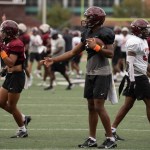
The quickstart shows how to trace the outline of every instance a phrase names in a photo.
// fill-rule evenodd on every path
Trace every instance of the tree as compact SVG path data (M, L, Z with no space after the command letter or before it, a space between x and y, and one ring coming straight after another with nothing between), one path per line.
M69 9L64 8L63 9L61 5L57 3L58 4L54 4L51 8L48 9L47 16L47 22L50 26L54 28L58 28L60 29L64 27L64 26L68 26L70 25L70 21L69 23L72 14L71 13L69 10Z
M132 17L150 17L150 12L149 14L150 9L146 4L144 0L125 0L119 5L121 6L114 6L114 12L113 16L116 17L122 17L120 18L129 17L127 18Z

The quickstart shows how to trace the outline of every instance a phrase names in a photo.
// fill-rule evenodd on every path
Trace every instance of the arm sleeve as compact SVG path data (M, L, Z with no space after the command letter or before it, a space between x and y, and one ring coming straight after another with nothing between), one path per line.
M134 69L133 65L135 58L134 56L128 56L127 54L127 61L129 64L129 78L131 82L134 82L135 81L134 74Z

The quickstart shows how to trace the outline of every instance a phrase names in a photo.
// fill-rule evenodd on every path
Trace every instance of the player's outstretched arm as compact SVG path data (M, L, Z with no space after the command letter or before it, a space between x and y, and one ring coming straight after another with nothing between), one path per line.
M44 58L44 60L41 60L40 63L46 65L48 67L54 63L57 62L61 62L69 59L76 55L81 53L84 49L84 45L82 42L79 44L73 49L67 52L66 52L63 54L59 56L53 58L47 57Z

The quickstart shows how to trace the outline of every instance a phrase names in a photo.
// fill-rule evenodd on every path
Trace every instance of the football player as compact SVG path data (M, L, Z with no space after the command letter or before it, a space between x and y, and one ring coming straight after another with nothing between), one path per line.
M19 29L18 30L18 25L15 21L9 20L7 20L2 23L0 27L1 31L1 36L3 43L0 43L0 56L1 58L4 62L6 66L6 70L7 70L6 76L1 88L0 89L0 107L11 114L12 114L16 122L19 127L17 134L11 137L12 138L23 138L28 136L26 125L30 122L31 118L26 117L23 115L21 113L17 107L17 104L19 100L20 96L21 93L24 87L25 81L24 65L25 59L24 43L17 37Z
M86 98L88 103L89 119L89 136L86 141L82 144L78 145L78 147L82 148L97 147L96 134L96 130L99 117L106 132L106 139L98 148L102 149L106 149L113 148L117 146L111 130L111 125L109 116L104 105L107 98L108 93L112 79L112 74L111 69L108 58L112 58L114 49L113 46L115 35L113 31L109 28L102 26L105 20L106 14L104 10L100 7L92 6L87 9L84 14L85 20L80 21L83 27L83 31L81 37L81 41L76 47L60 56L52 58L46 58L40 62L43 63L47 66L51 65L57 62L64 61L80 53L85 50L87 51L87 66L84 93L84 98Z
M81 78L81 73L79 73L83 71L80 70L80 63L83 53L81 53L72 58L71 63L71 67L72 73L75 69L76 73L76 77L78 78ZM78 44L80 43L81 39L80 35L80 31L73 31L72 34L73 34L72 43L72 48L73 48Z
M112 131L117 141L118 140L125 140L121 138L116 134L116 129L121 122L129 111L133 106L136 100L143 100L146 106L146 112L149 123L150 121L150 84L147 75L148 61L149 49L147 41L147 37L149 36L148 31L148 27L149 29L150 25L148 21L143 19L137 19L132 22L130 28L131 26L131 31L133 35L128 39L126 43L127 57L127 62L128 66L127 70L128 72L128 76L125 76L124 79L126 78L128 82L126 87L123 92L123 94L125 97L125 101L124 103L118 112L114 121L112 125Z
M51 50L51 39L50 34L51 30L50 29L50 25L46 24L41 24L39 27L40 33L41 31L41 35L43 42L43 44L46 48L46 50L41 53L41 59L43 59L45 57L50 56ZM41 86L39 85L47 86L46 81L46 79L49 75L50 77L50 69L48 68L44 65L44 68L43 81L37 85Z
M24 44L25 48L25 52L26 58L25 56L26 60L25 58L25 64L24 62L25 66L25 71L28 79L27 80L27 85L29 88L32 84L32 78L29 72L28 67L28 63L29 53L29 49L30 37L28 33L27 32L27 27L24 23L20 23L18 24L19 32L19 38Z
M114 29L115 36L114 45L114 55L112 59L112 64L113 74L113 78L116 83L118 76L120 72L120 66L119 61L121 57L121 44L122 40L121 27L117 26L115 26Z

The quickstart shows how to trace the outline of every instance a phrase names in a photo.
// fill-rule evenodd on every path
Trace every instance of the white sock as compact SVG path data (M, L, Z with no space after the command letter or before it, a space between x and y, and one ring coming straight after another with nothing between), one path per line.
M111 141L115 142L115 138L113 137L106 137L106 138L111 140Z
M92 137L89 137L91 140L96 141L96 139Z
M19 127L19 131L20 130L24 132L26 132L27 128L26 130L25 126L21 126L23 127Z
M116 128L112 127L111 126L112 133L116 132Z
M23 121L25 121L25 116L26 115L22 114Z

